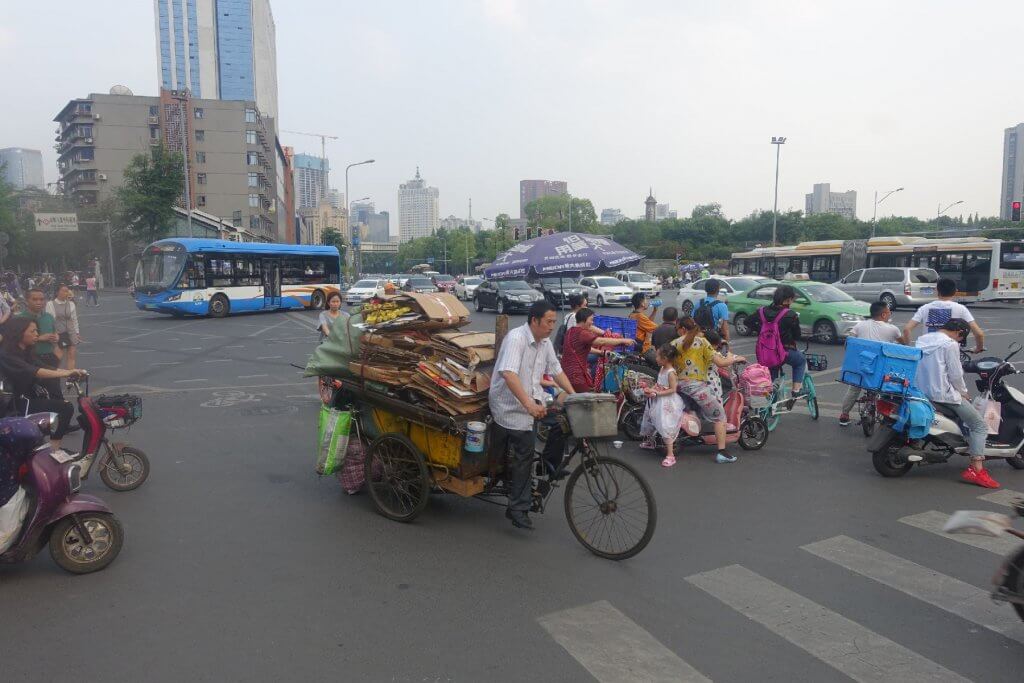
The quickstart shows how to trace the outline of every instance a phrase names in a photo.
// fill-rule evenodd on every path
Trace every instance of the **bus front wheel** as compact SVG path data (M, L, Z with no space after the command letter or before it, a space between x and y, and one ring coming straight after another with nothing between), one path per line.
M325 300L323 292L319 290L315 290L311 296L311 309L316 310L324 308Z
M220 318L226 317L230 311L230 304L227 298L221 294L217 294L209 301L209 314L211 317Z

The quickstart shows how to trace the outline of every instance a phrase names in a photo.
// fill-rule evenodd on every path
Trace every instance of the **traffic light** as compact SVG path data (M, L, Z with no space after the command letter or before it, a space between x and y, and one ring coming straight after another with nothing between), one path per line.
M1013 201L1011 205L1011 221L1016 222L1021 222L1021 201Z
M513 229L514 241L518 242L520 239L520 228L516 227Z

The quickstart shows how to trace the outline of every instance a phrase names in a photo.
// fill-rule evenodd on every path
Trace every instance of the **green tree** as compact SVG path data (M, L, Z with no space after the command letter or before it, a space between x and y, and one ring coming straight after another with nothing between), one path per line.
M124 170L124 184L118 190L117 195L121 205L121 217L124 228L129 234L148 244L168 234L174 214L173 206L182 194L184 179L182 167L183 161L181 154L169 152L163 145L153 148L150 154L143 153L135 156Z
M695 206L691 213L691 218L698 219L698 218L709 217L724 219L722 208L720 203L714 202Z
M464 274L472 271L476 254L476 238L473 232L467 228L461 228L449 234L448 252L451 260L449 272L455 274Z
M563 232L568 230L570 226L570 202L572 215L571 226L574 232L597 232L597 214L590 199L571 197L567 195L555 195L542 197L527 204L524 208L524 212L529 221L530 225Z

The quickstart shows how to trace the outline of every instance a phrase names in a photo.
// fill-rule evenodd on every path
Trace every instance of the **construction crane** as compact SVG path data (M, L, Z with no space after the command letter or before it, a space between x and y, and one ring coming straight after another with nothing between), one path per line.
M321 140L322 150L321 161L322 193L322 197L326 200L328 191L327 182L327 178L324 165L326 160L326 139L339 140L338 136L323 134L317 134L305 132L285 130L281 130L282 133L294 134L312 137L319 137Z

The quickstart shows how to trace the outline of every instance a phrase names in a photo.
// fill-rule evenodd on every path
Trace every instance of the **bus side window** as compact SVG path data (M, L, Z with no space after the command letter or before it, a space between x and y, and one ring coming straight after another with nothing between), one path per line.
M187 266L183 283L184 286L191 289L206 288L205 267L205 263L202 255L194 254L189 257Z
M315 284L325 282L325 264L323 259L312 257L305 257L304 280L307 284Z
M281 283L293 285L305 283L304 265L302 257L290 257L281 260Z
M232 262L230 257L225 258L209 257L207 267L207 287L228 287L233 286L233 277Z

